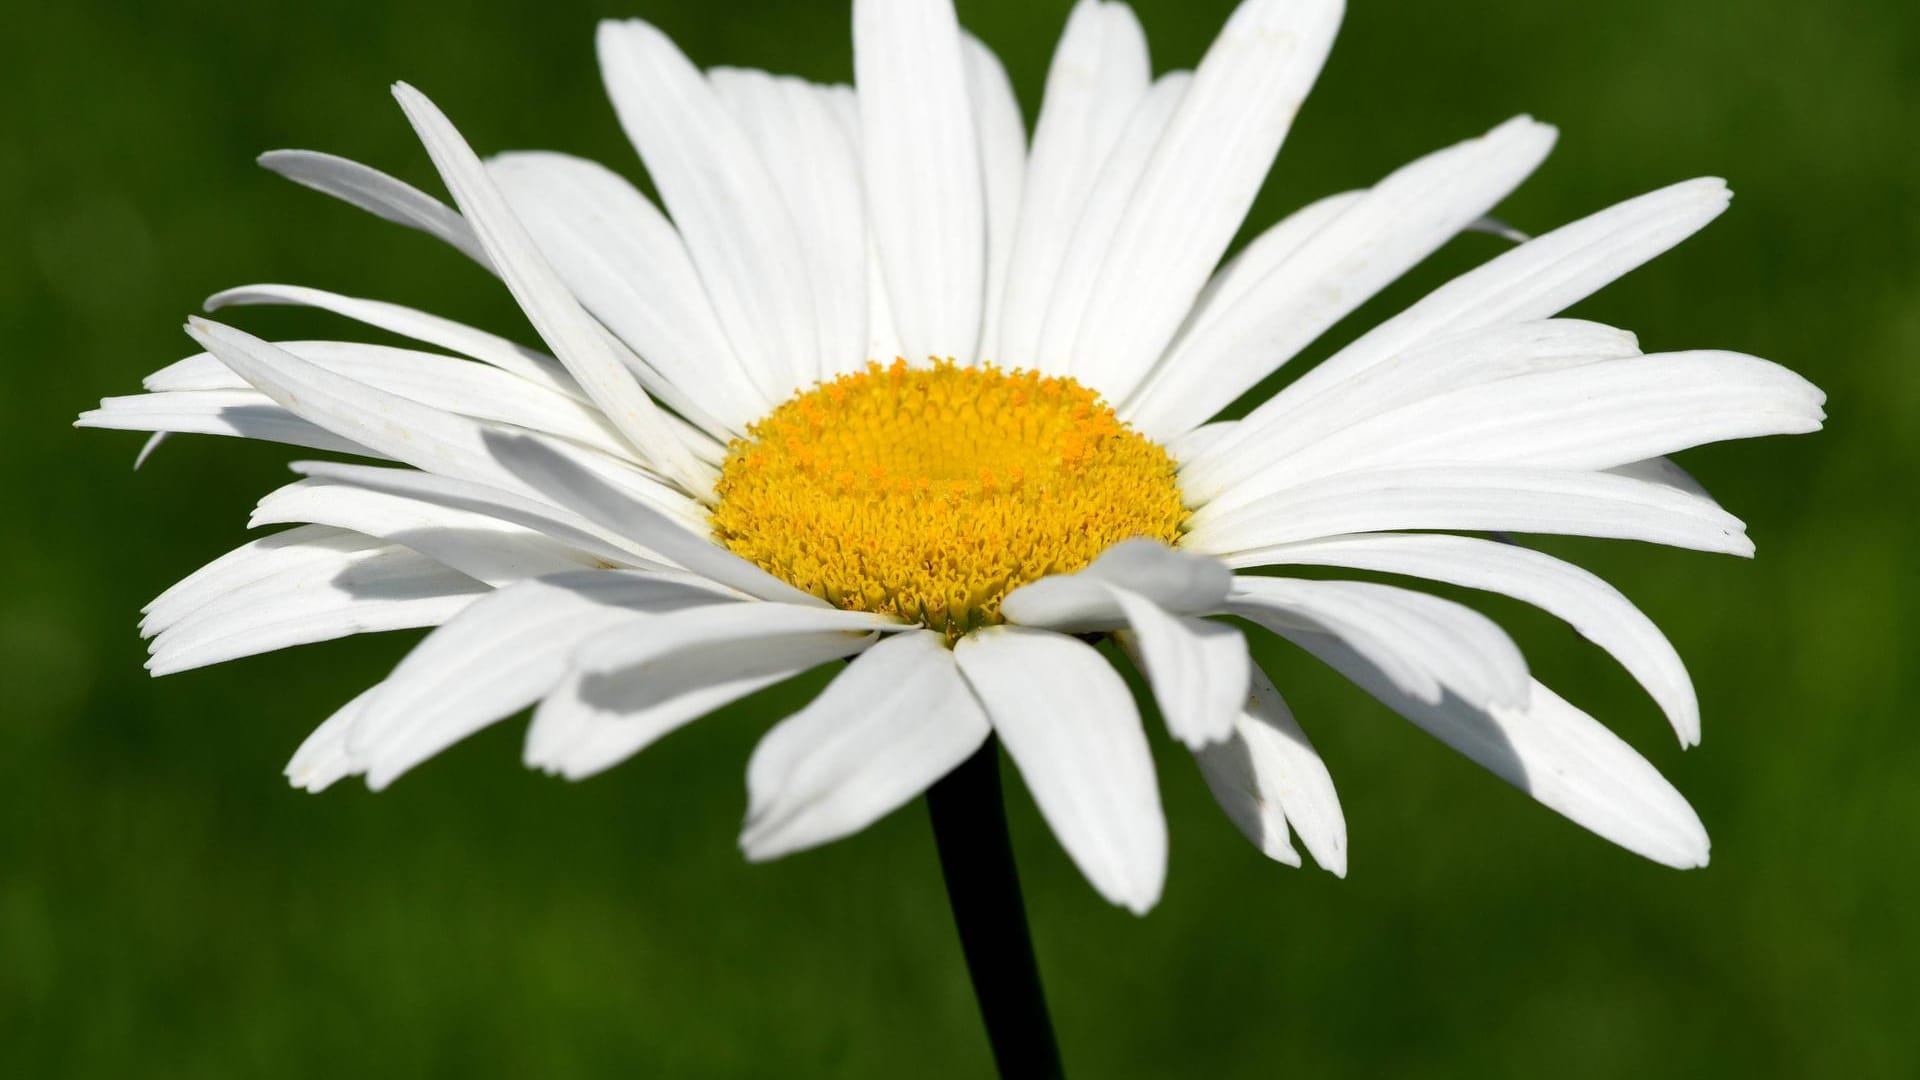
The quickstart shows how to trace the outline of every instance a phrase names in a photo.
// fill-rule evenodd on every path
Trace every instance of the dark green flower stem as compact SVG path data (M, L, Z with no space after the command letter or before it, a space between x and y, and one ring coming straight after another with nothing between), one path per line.
M991 738L972 756L928 790L927 799L944 878L966 962L1001 1080L1058 1080L1064 1073L1045 1001L1022 899L1001 794L997 740Z

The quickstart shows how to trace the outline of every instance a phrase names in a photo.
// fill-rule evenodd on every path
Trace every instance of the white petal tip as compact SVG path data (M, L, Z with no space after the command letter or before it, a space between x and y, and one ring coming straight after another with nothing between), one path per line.
M1276 842L1267 842L1262 844L1260 848L1262 854L1273 861L1289 867L1297 869L1303 867L1303 860L1297 849L1283 838Z
M1233 718L1229 713L1226 724L1213 729L1194 731L1182 731L1176 733L1181 743L1191 750L1196 752L1222 744L1231 740L1234 734L1232 723Z
M771 862L789 853L794 849L778 843L776 838L770 836L750 823L743 831L739 839L739 848L747 861L755 864Z

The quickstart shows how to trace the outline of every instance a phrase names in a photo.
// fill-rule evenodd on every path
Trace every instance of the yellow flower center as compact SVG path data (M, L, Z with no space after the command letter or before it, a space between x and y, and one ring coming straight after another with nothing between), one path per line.
M876 364L795 395L731 444L716 491L711 524L720 543L787 581L844 608L898 615L954 636L999 620L999 601L1010 590L1048 574L1077 571L1115 542L1138 536L1173 542L1185 517L1173 462L1162 448L1121 423L1111 408L1071 378L945 363L913 368L898 360L888 368Z

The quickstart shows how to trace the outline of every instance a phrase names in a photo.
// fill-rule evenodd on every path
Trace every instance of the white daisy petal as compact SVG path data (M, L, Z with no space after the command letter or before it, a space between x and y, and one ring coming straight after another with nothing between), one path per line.
M327 526L306 525L262 537L224 554L175 583L142 608L141 633L149 638L203 607L263 579L304 566L324 564L339 569L355 553L385 546L383 542L367 536Z
M277 490L262 498L249 521L250 528L276 524L311 523L346 529L410 548L440 563L494 587L545 574L601 567L601 561L587 552L561 544L537 532L479 512L454 508L336 480L306 479Z
M1151 73L1146 40L1134 13L1125 4L1077 0L1054 52L1035 129L1015 236L1009 257L1002 324L997 342L989 342L982 352L1003 364L1059 371L1067 358L1041 355L1039 341L1060 264L1074 233L1086 195L1100 176L1100 167L1148 89Z
M1236 504L1329 475L1437 461L1594 471L1712 442L1819 430L1825 396L1807 381L1774 363L1732 353L1699 352L1650 355L1527 374L1444 393L1354 424L1299 451L1231 491L1227 501Z
M1296 410L1293 423L1269 429L1251 438L1219 438L1182 458L1181 484L1190 505L1217 504L1216 512L1273 487L1262 479L1270 473L1285 474L1292 457L1359 423L1445 393L1537 372L1560 370L1601 361L1640 355L1633 334L1600 324L1565 318L1481 327L1424 343L1366 368L1346 380L1323 385L1309 405ZM1275 397L1276 401L1292 392L1291 386Z
M1095 301L1094 284L1138 182L1169 121L1191 82L1191 72L1179 71L1159 77L1139 103L1082 198L1082 207L1056 274L1039 340L1032 354L1064 373L1073 374L1081 323L1088 306Z
M1232 433L1239 421L1225 420L1203 425L1170 440L1165 444L1170 456L1177 462L1186 462L1202 455L1213 445ZM1187 482L1183 474L1181 481L1184 490Z
M1156 382L1130 418L1150 434L1166 436L1197 425L1227 405L1502 199L1539 165L1553 145L1556 131L1522 116L1482 136L1426 156L1385 178L1317 231L1230 305L1214 305L1216 313L1193 331L1164 359Z
M1157 902L1166 879L1167 833L1149 748L1126 685L1096 650L1073 638L1041 630L1004 626L981 630L962 638L954 650L957 661L1057 838L1096 889L1110 901L1141 915Z
M1246 556L1273 546L1350 533L1418 529L1522 532L1634 540L1749 557L1754 549L1740 520L1706 500L1677 489L1624 476L1559 470L1478 466L1429 466L1348 473L1304 484L1224 515L1207 516L1207 507L1195 513L1181 547L1199 553Z
M1534 239L1453 280L1393 318L1381 324L1300 377L1285 394L1257 407L1245 418L1236 441L1285 425L1300 404L1311 401L1324 385L1344 380L1426 339L1506 322L1536 320L1552 316L1687 238L1725 210L1730 197L1723 181L1707 178L1674 185L1609 208Z
M542 701L529 728L525 759L529 765L572 780L583 779L616 765L682 726L732 702L819 665L860 652L873 643L873 635L814 632L713 642L622 671L597 674L574 673Z
M556 685L567 670L567 657L578 643L623 622L686 607L726 602L727 594L690 576L632 572L582 571L525 581L487 596L426 637L384 681L378 694L366 704L348 734L347 748L367 771L369 786L378 790L415 765L469 735L528 706Z
M1173 615L1138 594L1116 587L1111 589L1131 628L1120 638L1147 677L1170 733L1193 749L1223 741L1232 734L1234 718L1248 692L1251 664L1243 635L1234 627L1198 618Z
M631 538L682 567L751 596L803 606L829 607L824 600L802 591L711 541L703 532L692 532L692 523L671 518L532 438L488 435L486 441L495 460L526 486L615 534Z
M1232 738L1225 742L1194 751L1212 793L1235 825L1269 857L1293 867L1301 863L1289 840L1290 823L1319 866L1344 879L1347 868L1347 831L1343 813L1327 768L1272 682L1257 667L1251 675L1251 692L1235 718Z
M1424 534L1380 534L1328 538L1269 550L1255 557L1228 557L1224 561L1237 566L1266 565L1329 566L1411 576L1511 596L1559 616L1621 663L1663 708L1684 747L1699 743L1699 707L1692 683L1676 650L1650 619L1614 587L1577 566L1527 548L1477 538Z
M970 358L976 354L984 306L986 263L985 204L979 145L968 96L964 56L951 0L854 0L856 86L861 116L863 174L868 214L887 289L891 314L909 360L918 364L930 357Z
M904 359L905 348L894 322L886 292L885 279L878 252L869 233L867 265L869 326L867 354L869 358L882 363L895 359Z
M601 22L596 40L602 75L621 124L638 151L677 226L738 357L770 400L781 401L821 371L812 295L799 235L758 152L699 71L662 32L643 21Z
M583 306L638 353L680 393L735 436L772 406L735 356L679 234L660 211L625 179L595 162L555 153L510 153L489 158L487 169L550 263Z
M505 283L537 331L607 417L651 463L690 492L707 492L711 479L711 471L693 459L656 404L649 398L604 340L603 331L582 308L542 256L477 157L438 107L405 83L395 85L394 94Z
M672 619L652 620L611 629L582 644L573 654L573 669L585 675L616 673L707 647L771 640L794 635L844 634L852 641L880 631L903 631L911 628L889 617L866 612L774 602L719 603L677 613Z
M925 631L894 635L862 653L815 701L773 728L758 744L748 764L749 813L740 843L749 858L761 861L832 841L863 829L917 796L976 751L992 731L985 714L961 676L943 635Z
M818 338L819 368L802 384L858 368L864 362L867 330L866 234L858 153L837 115L836 98L853 93L845 86L823 86L753 70L717 67L707 73L714 90L751 139L767 167L795 228L812 294Z
M1436 703L1448 691L1478 707L1490 704L1524 706L1530 681L1524 657L1506 633L1486 617L1462 605L1421 592L1366 582L1305 580L1244 576L1237 578L1227 610L1291 638L1302 631L1332 635L1346 641L1378 667L1410 697Z
M1101 301L1087 308L1076 346L1075 375L1113 400L1124 400L1169 343L1240 226L1332 44L1344 8L1340 0L1245 0L1236 10L1203 60L1137 185L1091 292Z
M571 511L498 488L405 468L392 468L323 461L295 461L289 468L301 475L463 511L471 511L542 534L567 547L589 553L610 569L667 569L645 548L598 526Z
M275 346L326 371L434 408L477 419L490 420L564 438L627 461L634 460L630 448L599 411L586 404L484 364L415 350L353 342L319 341L274 342ZM252 390L251 384L212 354L201 353L154 372L144 381L151 390Z
M1292 868L1302 867L1302 857L1291 842L1291 830L1276 792L1268 791L1255 767L1250 746L1237 732L1229 740L1194 750L1195 759L1209 791L1235 828L1269 859Z
M1166 358L1178 354L1183 342L1204 331L1223 316L1239 307L1249 291L1285 262L1332 221L1340 217L1368 192L1350 191L1321 198L1296 211L1266 229L1220 267L1205 285L1164 357L1120 408L1121 416L1133 420L1148 403L1161 410L1173 407L1174 400L1159 401L1157 387L1163 379L1177 375ZM1155 427L1173 430L1181 425L1162 422Z
M1209 557L1179 551L1148 539L1133 539L1114 545L1078 573L1048 576L1011 591L1002 601L1001 614L1011 622L1062 630L1089 631L1111 629L1127 625L1126 615L1109 586L1119 586L1174 614L1205 614L1217 611L1233 585L1233 576L1224 563Z
M1696 478L1668 458L1659 457L1612 467L1603 471L1616 475L1671 488L1712 504L1717 505L1710 494Z
M988 353L998 340L1008 274L1020 214L1027 161L1027 140L1023 115L1004 67L993 50L972 35L962 34L969 100L978 134L986 218L986 284L977 359L989 362L997 357Z
M158 632L151 644L147 668L158 676L288 647L364 633L438 625L490 591L487 586L412 550L394 545L381 545L279 571L227 592Z
M358 695L320 724L299 746L283 772L291 785L311 793L319 793L345 777L359 774L360 768L346 748L346 736L361 711L378 691L380 683Z
M75 420L75 427L167 433L212 434L285 444L310 449L373 457L386 456L302 419L255 390L167 392L105 398L98 409L85 411ZM139 459L142 463L155 445L150 441Z
M408 400L323 369L240 330L199 319L190 319L188 332L211 353L282 406L340 436L427 471L486 484L545 499L539 489L530 487L499 462L488 443L488 429L482 423ZM602 457L606 477L620 476L623 491L645 493L657 506L690 523L701 517L686 497L629 469L623 472ZM547 449L556 456L575 453L555 445ZM539 441L538 436L519 436L529 442Z
M1403 695L1362 658L1337 639L1301 634L1296 642L1430 734L1569 819L1612 842L1659 863L1681 869L1701 867L1708 862L1709 840L1697 815L1680 794L1644 758L1598 722L1536 681L1525 709L1476 710L1451 697L1433 705Z
M303 150L279 150L260 154L258 164L300 185L341 200L388 221L421 231L440 239L491 271L492 263L471 229L458 213L430 195L371 166L329 154Z
M256 284L227 289L208 298L202 305L208 313L232 306L288 304L316 308L493 365L556 392L583 401L591 400L563 366L546 354L489 333L433 315L386 302L346 296L322 290L290 285Z

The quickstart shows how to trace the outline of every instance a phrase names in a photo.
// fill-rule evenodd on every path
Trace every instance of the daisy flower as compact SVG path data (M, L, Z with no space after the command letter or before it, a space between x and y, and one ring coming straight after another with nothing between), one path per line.
M1141 27L1124 4L1082 0L1067 19L1030 139L1003 67L942 0L856 0L853 87L695 64L644 21L603 23L596 46L608 93L662 206L606 166L550 152L477 156L437 106L408 85L394 88L455 205L367 166L304 150L266 154L268 169L443 240L499 277L525 313L545 351L382 300L272 283L220 292L207 308L301 304L413 340L419 349L339 341L269 341L199 318L187 330L203 349L81 417L81 426L242 436L373 460L297 462L299 480L261 499L251 525L288 525L197 570L145 608L155 675L360 632L435 627L389 674L320 724L287 768L310 791L356 774L377 790L468 735L532 706L526 762L573 779L601 772L715 708L828 661L849 661L816 699L769 730L747 764L746 855L761 860L847 836L918 796L997 736L1063 847L1104 898L1142 913L1162 895L1168 838L1140 709L1098 641L1111 634L1231 820L1273 859L1346 871L1346 826L1327 770L1274 684L1249 661L1246 632L1277 634L1544 805L1621 846L1675 868L1706 863L1707 835L1684 798L1622 739L1533 678L1511 638L1472 608L1418 590L1421 580L1512 596L1563 618L1637 678L1687 745L1699 740L1698 700L1675 648L1621 593L1581 568L1505 539L1507 533L1608 537L1750 556L1745 527L1664 456L1706 442L1817 430L1824 395L1775 363L1719 350L1642 354L1632 333L1558 313L1703 227L1728 206L1721 180L1679 182L1521 242L1371 329L1237 419L1213 419L1383 287L1487 214L1544 160L1556 132L1524 115L1286 216L1223 261L1336 36L1338 0L1245 0L1194 69L1153 75ZM1329 580L1325 568L1410 581Z

